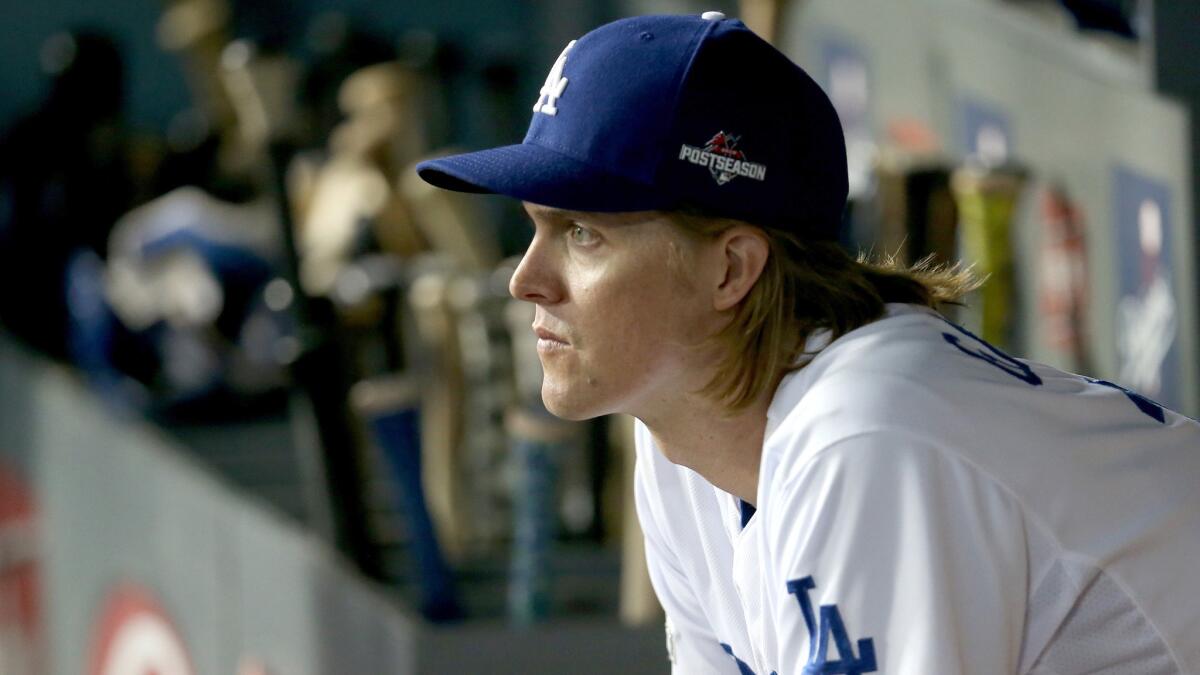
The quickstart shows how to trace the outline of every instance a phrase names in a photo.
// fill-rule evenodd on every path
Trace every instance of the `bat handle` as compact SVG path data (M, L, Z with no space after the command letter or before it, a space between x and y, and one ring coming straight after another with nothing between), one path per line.
M771 44L777 44L780 34L780 21L791 0L740 0L739 9L743 20L747 27Z
M442 553L428 508L422 478L421 445L419 428L420 410L414 393L411 401L367 412L367 421L397 488L395 494L410 530L411 545L421 591L421 614L433 622L446 622L461 619L464 614L455 585L453 575Z
M508 591L508 610L510 618L514 623L526 625L543 620L550 612L552 584L551 554L557 526L556 496L561 458L570 447L576 432L575 425L553 417L543 410L517 409L507 414L506 425L511 439L517 475L513 502L514 532Z

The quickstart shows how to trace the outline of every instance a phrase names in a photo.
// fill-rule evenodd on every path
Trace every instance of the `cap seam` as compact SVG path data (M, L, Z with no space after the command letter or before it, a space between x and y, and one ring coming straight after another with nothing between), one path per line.
M674 87L671 112L669 118L671 122L664 139L659 146L660 156L650 179L646 181L630 177L624 174L617 174L607 169L600 169L594 164L583 159L559 146L540 139L529 140L528 133L522 144L531 144L562 155L587 166L649 188L658 188L658 178L670 154L671 133L674 129L677 121L680 103L680 95L686 76L699 50L699 43L716 28L719 22L706 20L689 42L690 53L682 67L678 67L674 76Z
M702 43L716 29L720 22L705 20L705 24L692 39L691 51L684 65L676 75L675 89L673 93L672 106L669 118L670 124L667 136L662 143L660 160L654 171L654 183L657 184L657 179L672 155L671 147L667 144L673 142L671 134L678 129L679 113L681 102L681 91L695 61Z

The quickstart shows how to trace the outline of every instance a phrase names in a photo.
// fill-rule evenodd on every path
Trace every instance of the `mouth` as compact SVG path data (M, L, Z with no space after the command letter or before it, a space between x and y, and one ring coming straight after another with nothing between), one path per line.
M533 329L538 338L537 347L538 351L543 353L565 349L571 345L566 339L551 331L543 327L538 326L534 326Z

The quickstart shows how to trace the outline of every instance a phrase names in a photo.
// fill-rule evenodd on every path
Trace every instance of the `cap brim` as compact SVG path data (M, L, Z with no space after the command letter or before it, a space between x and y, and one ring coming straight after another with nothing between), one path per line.
M599 170L575 159L537 145L524 143L427 160L419 163L416 169L421 178L434 186L461 192L502 194L519 200L567 210L614 212L668 209L673 202L666 195L644 184Z

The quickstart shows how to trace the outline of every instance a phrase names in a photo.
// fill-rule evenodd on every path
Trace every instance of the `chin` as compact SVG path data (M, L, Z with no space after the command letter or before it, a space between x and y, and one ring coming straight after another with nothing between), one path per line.
M570 421L582 421L598 417L601 413L592 413L586 410L570 406L561 405L549 399L543 398L543 402L548 412L558 418Z
M604 415L607 411L602 410L592 402L573 400L569 395L563 396L561 392L556 393L543 386L542 393L542 400L546 410L555 416L565 420L580 421L591 419Z

